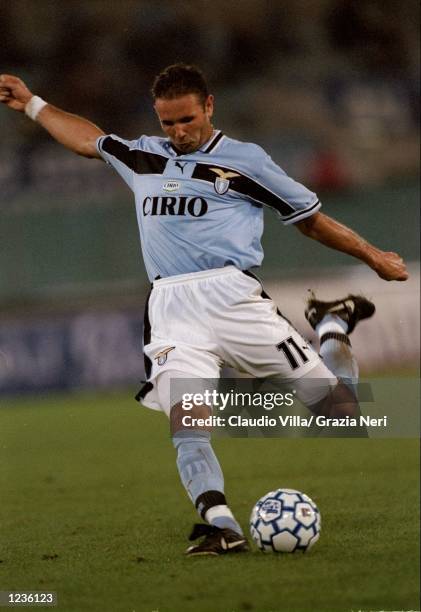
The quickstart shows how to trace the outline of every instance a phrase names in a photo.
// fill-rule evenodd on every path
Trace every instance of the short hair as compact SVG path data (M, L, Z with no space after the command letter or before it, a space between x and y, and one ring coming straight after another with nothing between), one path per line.
M159 98L168 99L174 99L189 94L197 94L201 102L204 104L209 94L207 84L203 74L201 70L195 66L182 63L178 63L167 67L159 74L155 78L151 91L154 100Z

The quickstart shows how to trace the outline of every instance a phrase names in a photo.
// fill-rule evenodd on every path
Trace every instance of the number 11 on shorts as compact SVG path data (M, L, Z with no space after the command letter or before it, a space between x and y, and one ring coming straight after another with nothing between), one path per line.
M296 342L292 336L290 336L285 340L276 345L277 351L282 351L292 369L295 370L300 366L299 360L303 364L309 361L309 359L300 346Z

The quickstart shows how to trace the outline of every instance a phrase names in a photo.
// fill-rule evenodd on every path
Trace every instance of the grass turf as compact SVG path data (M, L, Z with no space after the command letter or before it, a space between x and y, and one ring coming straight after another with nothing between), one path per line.
M213 443L226 473L228 499L246 530L252 504L264 493L279 486L296 488L307 493L317 502L322 514L322 536L310 554L265 555L256 550L248 555L190 559L183 556L188 531L197 517L179 482L165 416L137 407L128 393L103 394L75 394L7 402L0 411L0 481L1 493L0 590L58 591L58 609L62 612L133 612L227 612L256 611L315 612L363 610L414 610L418 607L419 541L419 445L416 439L218 439Z

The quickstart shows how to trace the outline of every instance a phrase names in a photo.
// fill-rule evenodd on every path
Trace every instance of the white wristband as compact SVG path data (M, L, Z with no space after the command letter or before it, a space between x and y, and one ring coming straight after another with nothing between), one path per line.
M47 104L41 97L34 95L28 102L25 107L25 114L30 118L35 121L39 113Z

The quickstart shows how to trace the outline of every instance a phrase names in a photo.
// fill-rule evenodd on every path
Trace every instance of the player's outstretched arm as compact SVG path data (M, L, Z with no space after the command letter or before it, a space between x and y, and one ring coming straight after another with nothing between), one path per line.
M321 213L318 212L303 221L296 223L297 228L305 235L318 241L326 246L353 256L363 261L375 271L380 278L389 281L393 280L400 281L405 281L408 277L405 264L402 258L397 254L393 252L385 252L372 245L348 227Z
M34 96L21 79L13 75L1 74L0 79L0 101L10 108L19 112L24 112L48 131L55 140L77 154L90 158L101 158L96 148L96 139L105 133L99 128L84 118L66 112L45 102L40 98Z

